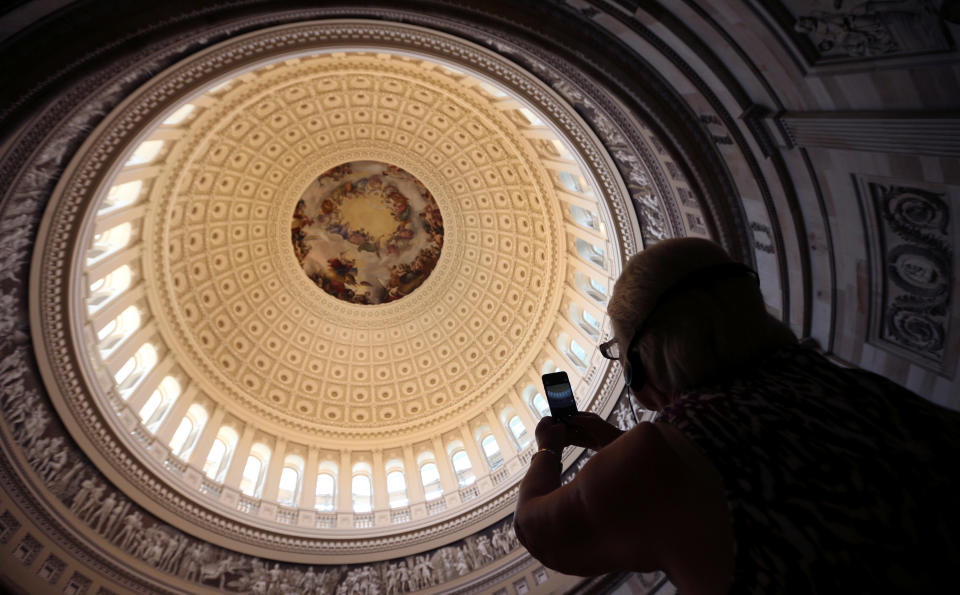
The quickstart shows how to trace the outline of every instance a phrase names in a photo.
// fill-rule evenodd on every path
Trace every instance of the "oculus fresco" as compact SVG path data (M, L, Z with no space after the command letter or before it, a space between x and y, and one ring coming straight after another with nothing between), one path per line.
M355 161L333 167L314 180L302 195L295 208L291 230L291 238L295 254L306 275L320 288L333 297L350 303L372 305L395 301L411 293L427 279L438 261L443 244L443 221L437 203L427 188L415 177L399 167L378 161Z

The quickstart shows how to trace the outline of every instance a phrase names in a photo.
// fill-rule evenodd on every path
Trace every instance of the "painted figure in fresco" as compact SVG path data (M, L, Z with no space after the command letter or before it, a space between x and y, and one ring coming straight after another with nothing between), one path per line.
M397 300L409 294L423 282L436 265L443 242L442 217L434 199L422 184L402 169L376 162L355 162L326 171L307 189L295 208L291 230L291 240L297 257L306 274L325 292L344 301L360 304L375 304Z

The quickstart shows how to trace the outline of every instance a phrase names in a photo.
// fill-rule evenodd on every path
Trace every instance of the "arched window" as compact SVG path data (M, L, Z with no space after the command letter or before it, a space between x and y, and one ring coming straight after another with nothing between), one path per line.
M593 339L598 339L601 329L600 327L601 323L588 311L575 302L570 304L568 313L569 319Z
M604 253L601 248L578 237L575 241L575 245L577 252L583 259L596 265L602 268L604 265Z
M105 211L117 209L130 205L136 202L142 192L143 186L143 182L139 180L112 186L106 198L103 202L100 210Z
M560 371L560 367L556 365L556 363L551 359L546 360L541 368L541 375L547 374L555 372Z
M189 103L182 106L175 111L162 122L163 125L169 125L167 126L177 125L188 119L195 110L195 106Z
M521 420L517 415L513 415L506 424L520 449L526 448L530 443L530 437L526 429Z
M572 355L585 366L588 361L587 354L585 350L576 340L571 338L569 344L569 348Z
M372 511L372 503L373 487L371 477L371 468L365 463L359 463L354 465L351 485L352 491L352 505L354 513L367 513Z
M607 294L606 287L590 277L579 271L575 272L575 284L578 290L593 301L600 305L604 305L607 300Z
M192 421L189 417L185 416L181 421L171 439L169 444L171 451L174 455L179 455L183 452L188 436L193 432L194 426Z
M587 356L585 350L578 343L565 333L561 333L558 338L557 343L558 348L568 359L575 367L582 371L586 370L587 364Z
M438 465L431 460L420 465L420 472L421 480L424 490L424 495L426 500L433 500L443 496L443 489L441 485Z
M286 466L282 469L279 484L277 502L285 506L295 506L299 496L300 473L293 467Z
M129 306L114 319L109 322L101 329L97 332L99 351L104 358L140 327L141 321L140 309L136 306Z
M284 462L279 481L277 496L277 502L282 505L294 507L298 504L300 496L301 479L303 474L304 463L301 456L294 454L290 454L285 457Z
M92 283L90 287L90 296L88 299L88 309L92 312L101 307L115 296L126 290L131 284L133 272L129 265L124 265L119 267L104 277Z
M238 436L235 430L228 426L222 426L218 431L217 435L206 458L202 471L209 477L217 481L222 481L224 475L229 464L229 460L237 443Z
M544 122L531 110L527 108L523 107L518 110L531 125L536 126L545 126Z
M164 144L164 140L149 140L140 144L125 164L127 166L141 165L149 163L155 160L162 151Z
M587 193L587 187L586 180L581 176L576 176L568 172L562 171L557 171L557 178L562 188L572 192L581 193Z
M504 461L500 448L496 440L492 434L487 434L480 442L482 450L487 460L488 465L491 470L497 469Z
M151 430L162 418L165 413L181 394L181 390L179 382L172 376L166 376L161 381L158 387L152 394L139 412L139 416L143 424Z
M206 410L202 405L196 403L191 405L184 417L181 421L169 444L172 454L181 458L185 459L193 447L199 434L203 429L208 417Z
M218 473L223 462L226 457L227 447L223 439L219 437L214 440L203 467L204 474L211 478L215 478Z
M140 347L137 351L120 369L115 376L118 390L122 398L127 399L146 374L157 364L157 352L154 346L150 343L146 343Z
M549 413L549 406L544 396L532 385L529 385L524 391L523 396L525 401L538 419L550 414Z
M335 463L329 462L320 463L315 490L315 509L324 512L332 511L336 509L336 501L337 469Z
M248 457L241 475L241 480L239 488L241 492L250 497L259 497L261 492L271 453L271 449L264 444L258 442L251 447L251 451Z
M89 264L109 254L114 253L128 245L132 237L133 227L130 222L125 222L103 232L96 234L93 238L91 247L87 253L87 263Z
M464 487L472 484L477 479L473 471L471 462L467 453L462 447L454 450L451 456L451 461L457 480L459 486Z
M386 467L386 480L388 496L388 500L390 508L401 508L408 505L407 488L402 462L398 460L392 460L387 462Z
M596 231L600 231L600 221L598 217L591 212L576 205L570 205L570 211L573 218L577 223L586 228L591 229Z

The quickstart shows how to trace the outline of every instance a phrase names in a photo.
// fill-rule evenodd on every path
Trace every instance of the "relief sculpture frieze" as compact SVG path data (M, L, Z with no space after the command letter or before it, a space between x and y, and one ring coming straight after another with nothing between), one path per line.
M860 187L872 250L872 307L869 339L871 343L904 356L919 364L943 373L953 360L950 353L955 324L951 319L955 300L953 293L955 275L954 252L955 223L951 221L950 193L924 185L902 185L895 182L861 178Z
M891 1L837 0L783 0L779 2L753 2L758 10L767 14L782 28L783 32L810 65L824 65L950 51L954 47L942 14L942 3L938 0L895 0Z

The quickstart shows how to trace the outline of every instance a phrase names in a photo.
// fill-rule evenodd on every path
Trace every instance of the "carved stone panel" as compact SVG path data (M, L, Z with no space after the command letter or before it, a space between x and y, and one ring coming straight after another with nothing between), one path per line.
M66 566L66 562L51 553L46 559L40 568L37 573L40 578L50 584L56 584L63 572Z
M950 51L954 46L944 21L940 16L941 2L937 0L898 0L881 2L858 0L781 0L777 2L761 2L754 0L753 4L761 13L765 13L781 28L783 33L810 66Z
M957 276L954 258L957 239L957 199L942 188L931 185L868 177L857 178L870 248L871 300L868 342L907 358L915 363L952 377L957 342L954 289Z
M13 551L12 556L16 560L20 561L23 565L28 566L33 562L42 548L41 543L32 535L27 533Z
M78 572L74 572L63 591L64 595L82 595L87 593L92 582L91 579Z
M15 516L8 511L4 511L0 516L0 544L4 544L8 543L12 536L18 531L22 524L17 520Z

